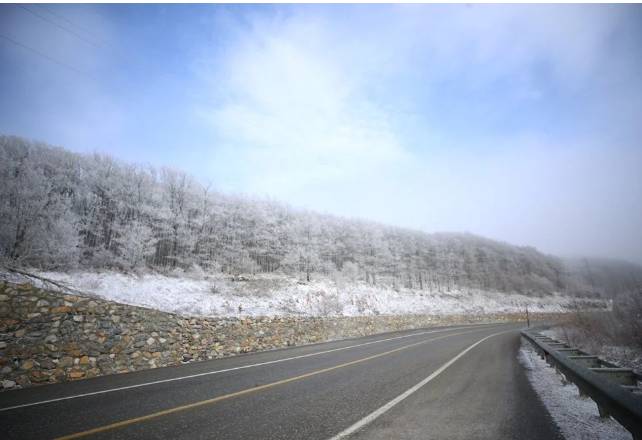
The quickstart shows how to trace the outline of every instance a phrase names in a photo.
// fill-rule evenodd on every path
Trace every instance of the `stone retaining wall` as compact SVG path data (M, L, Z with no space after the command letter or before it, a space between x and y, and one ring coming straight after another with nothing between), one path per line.
M373 334L392 331L460 323L524 320L521 315L445 316L430 316L420 315L318 318L286 317L236 318L216 318L188 317L87 297L49 292L29 285L0 282L0 390L46 383L58 382L178 364L191 361L218 358L236 354Z

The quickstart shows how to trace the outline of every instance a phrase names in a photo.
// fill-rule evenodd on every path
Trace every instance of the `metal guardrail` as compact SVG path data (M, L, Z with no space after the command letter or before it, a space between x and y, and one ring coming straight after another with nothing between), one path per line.
M642 381L642 376L627 368L622 368L563 343L530 330L523 330L520 334L534 346L539 355L565 377L567 381L574 383L579 389L580 395L589 397L597 404L600 416L605 417L611 416L630 432L635 440L642 440L642 390L639 386Z

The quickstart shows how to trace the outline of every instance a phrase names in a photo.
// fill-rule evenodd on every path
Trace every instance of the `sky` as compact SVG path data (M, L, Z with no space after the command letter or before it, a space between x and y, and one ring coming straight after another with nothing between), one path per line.
M0 134L19 135L77 151L108 153L124 161L183 169L223 192L267 197L298 207L423 230L468 232L564 256L600 256L642 262L642 5L6 5L0 5Z

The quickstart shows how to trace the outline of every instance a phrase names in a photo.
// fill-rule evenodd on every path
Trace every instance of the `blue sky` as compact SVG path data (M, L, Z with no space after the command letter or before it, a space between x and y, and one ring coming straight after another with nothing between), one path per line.
M100 151L128 161L183 169L223 191L271 197L301 207L431 231L466 231L559 254L608 256L642 262L642 15L641 6L323 5L238 6L230 5L0 5L0 132L28 137L80 151Z

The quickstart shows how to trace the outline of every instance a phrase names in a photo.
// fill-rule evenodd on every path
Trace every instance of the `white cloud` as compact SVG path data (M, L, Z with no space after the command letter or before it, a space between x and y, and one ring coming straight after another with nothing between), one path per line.
M631 121L640 115L640 81L631 73L640 67L618 40L628 9L596 6L403 6L316 8L299 7L275 13L256 14L236 22L237 31L223 50L197 61L205 86L205 100L199 111L220 136L214 173L226 176L231 189L274 196L295 205L428 230L465 230L521 244L533 244L548 252L620 255L637 260L642 239L635 231L642 219L637 211L642 188L630 164L640 160L629 133L638 130ZM502 93L523 104L516 108L505 105L500 97L488 104L496 119L511 118L513 110L543 117L528 105L538 100L564 115L555 103L558 98L597 106L579 109L592 118L585 130L569 129L563 136L545 132L537 121L522 129L505 124L503 131L471 136L467 127L478 122L461 119L446 127L428 117L451 105L443 89L447 83L466 98L481 90ZM602 229L618 230L612 237L597 237ZM565 116L574 124L581 126L581 114ZM616 153L610 141L620 135Z
M214 69L203 71L213 92L212 105L202 111L222 136L229 155L239 157L249 181L245 183L249 188L280 197L290 198L295 191L301 194L308 185L337 184L382 172L390 166L402 164L408 157L394 129L391 114L367 94L368 80L364 81L363 66L351 64L354 60L337 57L328 30L315 21L300 22L276 18L277 22L262 25L239 41L223 60L216 60Z

